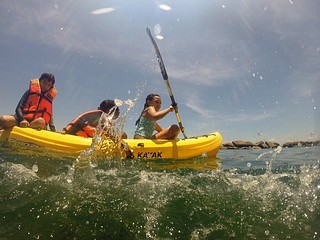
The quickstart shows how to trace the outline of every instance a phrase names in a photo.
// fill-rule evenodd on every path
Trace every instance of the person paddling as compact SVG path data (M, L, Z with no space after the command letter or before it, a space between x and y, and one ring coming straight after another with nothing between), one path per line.
M160 111L161 107L161 98L159 94L151 93L146 97L146 101L144 105L144 109L143 109L139 118L136 122L136 129L134 135L134 139L145 139L143 138L152 139L176 139L180 131L178 125L172 125L167 128L163 128L156 122L166 116L169 113L174 111L174 107L172 105L165 109ZM158 132L154 134L154 131Z
M39 79L35 78L30 81L29 89L27 90L21 98L17 106L15 111L15 115L6 115L0 116L0 129L7 129L11 128L15 126L26 127L37 129L47 129L48 124L51 131L55 131L55 128L53 120L53 114L52 107L53 101L57 94L57 90L54 86L55 82L55 78L53 74L49 73L43 73Z

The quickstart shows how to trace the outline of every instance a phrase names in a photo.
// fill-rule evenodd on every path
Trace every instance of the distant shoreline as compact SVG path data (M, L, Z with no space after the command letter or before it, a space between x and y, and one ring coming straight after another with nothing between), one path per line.
M253 149L257 150L262 149L269 149L276 148L280 146L284 148L307 147L320 146L320 140L312 141L295 141L287 142L283 144L282 145L276 142L272 141L261 141L254 143L250 141L238 140L234 140L236 141L227 142L222 144L220 148L221 149Z

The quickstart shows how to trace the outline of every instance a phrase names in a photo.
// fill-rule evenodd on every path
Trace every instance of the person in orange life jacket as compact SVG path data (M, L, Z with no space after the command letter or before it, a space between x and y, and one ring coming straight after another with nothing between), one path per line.
M43 73L39 79L31 79L29 88L24 94L21 98L17 106L15 111L15 115L6 115L0 116L0 129L6 129L11 128L15 126L26 127L37 129L47 129L47 125L49 125L51 131L55 131L55 127L53 121L52 103L57 93L55 86L54 88L55 79L54 75L50 73Z
M117 119L119 115L120 111L118 107L116 107L114 100L103 100L97 110L94 110L86 112L80 115L76 118L63 129L62 133L63 133L80 136L85 137L93 137L95 131L97 126L98 126L99 120L103 112L109 115L114 113L113 118L113 119ZM122 138L127 138L125 132Z
M152 93L148 95L142 111L139 118L136 122L136 129L134 135L134 139L176 139L180 131L179 127L174 124L167 128L163 128L156 122L166 116L170 112L174 111L175 107L171 105L167 108L161 111L161 99L160 95ZM156 129L157 133L153 134Z
M76 118L69 124L63 129L61 133L75 135L85 137L93 137L97 126L98 126L100 118L103 112L110 116L113 113L112 120L117 119L120 113L119 107L116 107L114 100L103 100L97 110L88 111L82 114ZM133 155L127 144L121 139L121 145L125 152L127 158L133 158ZM123 132L121 138L122 139L127 139L127 134ZM112 137L112 134L108 134L108 128L106 134L108 137Z

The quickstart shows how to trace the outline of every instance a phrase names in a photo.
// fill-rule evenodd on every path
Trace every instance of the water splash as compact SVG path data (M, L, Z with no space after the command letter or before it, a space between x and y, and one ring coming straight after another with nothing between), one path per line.
M283 164L294 154L295 159L305 163L296 171L289 169L269 175L263 172L265 157L272 157L278 150L273 150L261 156L258 172L252 174L241 167L244 161L255 159L258 154L253 151L243 151L241 158L233 159L232 166L241 168L234 173L222 170L198 170L182 168L172 169L156 169L144 161L125 161L111 160L91 169L95 177L91 179L84 174L70 183L66 183L64 171L60 164L69 165L65 162L58 163L58 159L52 159L52 163L41 157L41 162L49 166L54 163L53 167L61 170L48 177L37 177L31 167L37 163L30 158L22 158L25 167L0 163L1 203L2 224L0 237L9 237L23 239L29 236L44 238L64 239L71 238L102 239L106 236L115 236L112 238L147 239L232 239L236 236L240 239L245 239L249 236L253 239L317 239L319 232L318 228L320 179L319 162L318 152L313 148L308 148L309 154L305 155L303 149L286 149L276 154L277 160ZM306 157L312 161L313 165L306 164ZM16 162L21 156L15 156L11 160ZM234 156L231 151L225 152L221 153ZM6 160L11 155L0 155ZM197 162L205 159L193 159ZM227 161L222 157L222 164ZM43 167L38 162L39 170ZM226 181L226 176L231 181Z
M263 157L267 155L271 155L270 160L268 161L266 161L267 169L267 174L271 174L272 173L271 169L272 171L272 164L278 154L282 151L282 147L280 146L278 146L278 147L267 152L262 153L255 159L258 160Z
M102 162L106 160L112 160L117 159L121 160L129 157L131 152L127 144L122 141L123 138L127 138L124 132L124 128L129 111L133 108L140 94L139 93L135 99L126 99L128 100L115 99L115 106L110 109L108 113L102 113L97 126L93 137L91 146L79 154L74 163L69 169L66 178L68 183L72 183L75 177L79 177L89 179L95 179L92 169L98 166L99 162ZM125 108L125 111L115 118L116 108L122 107L121 106Z

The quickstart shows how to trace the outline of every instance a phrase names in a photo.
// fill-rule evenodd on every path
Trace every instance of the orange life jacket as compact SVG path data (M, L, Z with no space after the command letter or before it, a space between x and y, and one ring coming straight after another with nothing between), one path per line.
M85 137L93 137L96 127L91 125L90 125L92 121L99 121L99 119L103 111L99 110L94 110L83 113L76 118L63 129L62 133L64 133ZM93 118L89 121L84 121L83 119L85 116L90 119L90 114Z
M31 122L35 119L42 117L47 124L48 124L51 118L52 114L52 103L57 93L57 91L55 87L53 87L45 93L41 93L41 88L40 84L39 79L32 79L30 82L29 91L29 95L25 104L22 111L23 111L24 117L27 121Z

